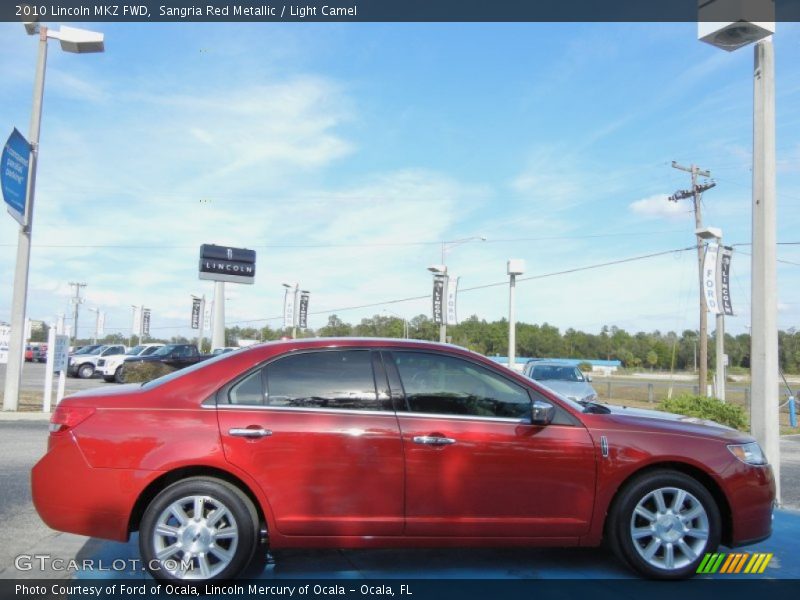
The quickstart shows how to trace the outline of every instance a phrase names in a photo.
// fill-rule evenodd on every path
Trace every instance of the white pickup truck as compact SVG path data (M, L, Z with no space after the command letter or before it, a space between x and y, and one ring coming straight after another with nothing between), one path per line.
M97 370L106 382L113 382L122 383L122 365L126 358L133 356L146 356L151 354L164 345L163 343L150 343L135 346L123 354L106 357L99 360L97 366Z

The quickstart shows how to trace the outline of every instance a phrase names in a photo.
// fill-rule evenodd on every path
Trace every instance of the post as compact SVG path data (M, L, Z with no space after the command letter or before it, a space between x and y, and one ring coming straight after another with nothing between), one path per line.
M609 399L609 401L612 397L612 385L611 381L609 381L606 383L607 387L607 399Z
M220 281L214 281L214 308L212 335L212 349L225 347L225 293L224 282Z
M26 198L25 226L20 227L19 231L12 300L8 362L6 372L3 405L3 411L16 411L18 406L24 347L24 323L26 310L35 189L35 184L45 77L47 50L47 27L40 26L39 50L34 85L29 141L31 148Z
M206 299L205 294L201 297L200 308L199 324L198 341L198 352L202 354L203 351L202 348L204 336L204 331L205 309Z
M99 307L95 309L89 309L95 311L95 326L93 340L93 344L97 344L98 335L99 329L100 311Z
M64 397L65 393L66 371L62 369L59 374L56 398L56 405L58 405Z
M774 51L771 37L757 43L754 48L753 195L752 203L751 348L751 432L760 444L772 466L776 484L776 498L780 504L780 468L777 309L776 260L775 154Z
M54 355L56 335L56 324L51 324L48 334L48 345L46 363L46 368L44 390L43 406L42 411L48 414L51 410L53 383L53 375Z
M299 312L298 296L299 292L299 283L295 283L294 293L293 316L292 339L296 339L297 335L297 328Z
M726 380L724 358L724 313L718 313L716 316L716 329L715 334L716 340L716 367L717 397L721 402L726 402Z
M516 342L515 329L516 325L515 318L515 304L514 300L515 286L515 281L516 277L515 273L509 273L509 330L508 337L509 341L508 356L508 368L515 369Z
M446 267L446 242L442 242L441 255L441 264L444 268L443 279L444 287L442 297L446 300L449 281L449 276ZM446 343L447 334L446 313L443 311L442 323L440 324L439 341L441 343Z
M699 354L699 368L698 377L701 395L707 396L708 357L708 334L707 311L703 283L703 259L704 245L700 238L696 236L698 264L699 290L700 327ZM692 181L693 199L696 231L702 228L702 207L697 185L698 168L692 164Z

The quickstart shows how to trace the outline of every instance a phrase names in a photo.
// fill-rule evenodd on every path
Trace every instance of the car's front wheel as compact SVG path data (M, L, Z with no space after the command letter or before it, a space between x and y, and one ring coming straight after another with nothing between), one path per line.
M118 383L124 383L125 379L124 370L124 368L121 364L115 371L113 378L113 380L117 382Z
M78 372L78 376L83 379L87 379L91 378L94 374L95 370L93 364L84 364L79 367Z
M613 536L613 546L622 559L639 573L652 578L665 579L679 579L692 576L706 553L714 552L719 544L721 535L721 519L719 509L713 497L704 486L692 477L676 471L661 470L648 473L630 482L621 492L610 515L609 535Z
M229 579L238 575L251 561L258 543L258 519L256 510L247 496L234 486L218 479L206 477L194 477L172 484L157 495L147 508L141 523L139 540L140 550L145 566L155 578L168 581Z

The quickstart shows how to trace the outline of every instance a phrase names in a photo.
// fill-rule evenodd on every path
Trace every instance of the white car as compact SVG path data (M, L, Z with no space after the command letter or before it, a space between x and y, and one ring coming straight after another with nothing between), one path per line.
M97 370L106 382L111 382L115 381L118 383L122 383L122 365L126 358L133 356L146 356L151 354L165 345L162 343L150 343L135 346L123 354L116 355L102 358L98 361Z
M84 379L92 378L96 373L97 365L100 359L109 359L111 356L122 355L126 350L125 346L121 345L90 345L80 349L69 357L68 364L67 375Z

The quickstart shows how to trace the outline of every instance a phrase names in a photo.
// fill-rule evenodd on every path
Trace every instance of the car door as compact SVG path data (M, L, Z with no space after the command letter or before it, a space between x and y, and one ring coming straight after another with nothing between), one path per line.
M401 535L403 527L403 456L398 424L381 365L376 386L372 351L359 349L331 349L293 353L279 358L248 374L220 392L217 405L221 435L227 460L248 472L259 484L268 500L279 532L286 535L378 536Z
M593 506L596 471L593 444L588 432L578 420L562 408L557 408L555 420L547 426L531 425L531 399L548 402L533 390L477 362L444 354L414 351L395 351L384 356L393 391L401 385L405 401L405 411L397 411L404 448L406 473L406 534L414 536L458 536L574 538L588 531Z

